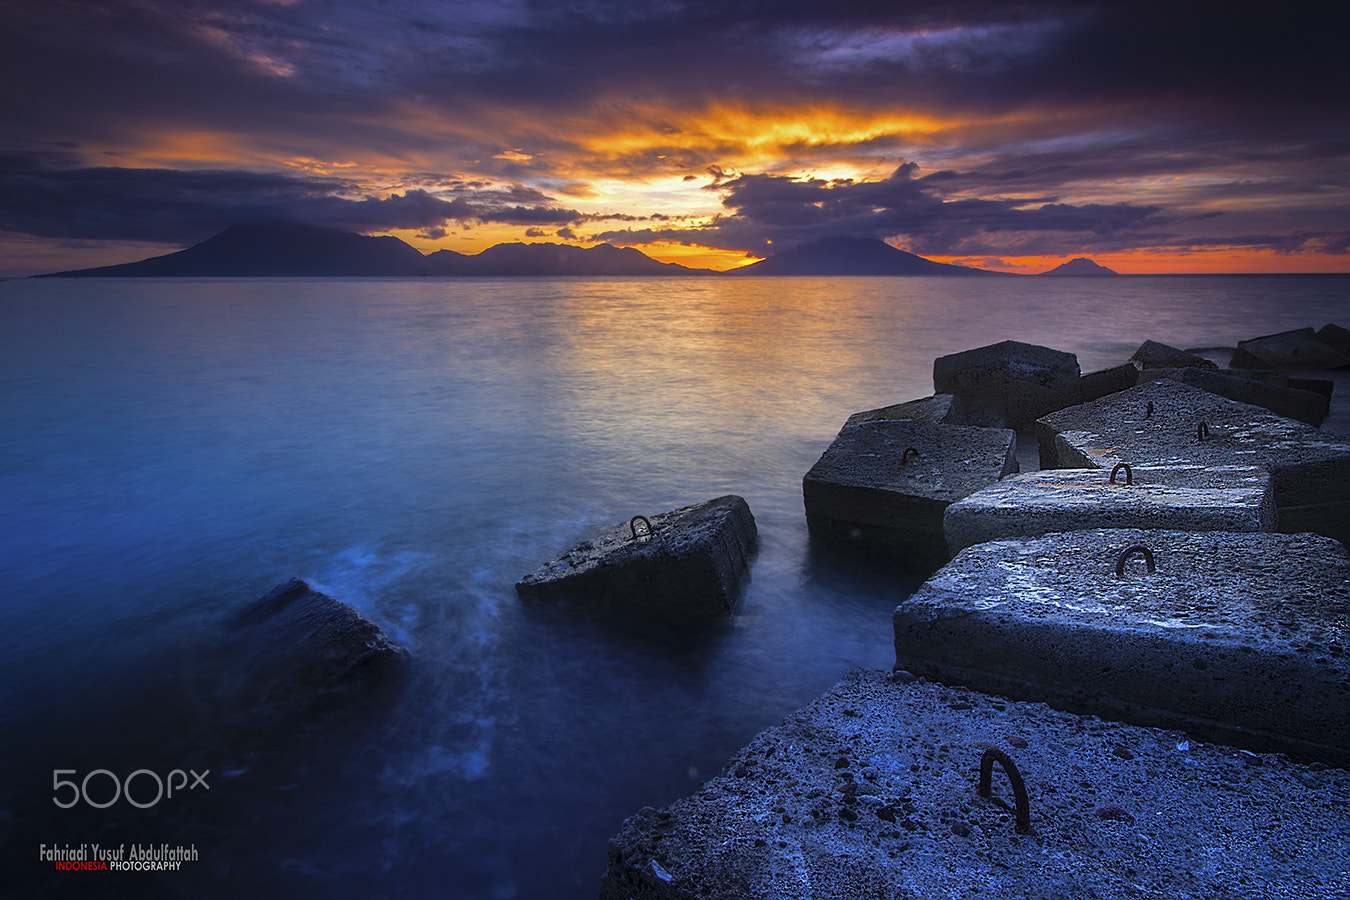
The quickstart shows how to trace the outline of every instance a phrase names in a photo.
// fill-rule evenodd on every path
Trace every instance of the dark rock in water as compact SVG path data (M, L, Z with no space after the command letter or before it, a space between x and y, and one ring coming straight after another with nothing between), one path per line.
M300 579L292 579L250 605L229 622L228 659L219 693L227 704L242 707L252 716L303 714L358 702L372 691L388 683L410 659L407 651L390 640L380 628L351 607L317 591Z
M881 420L845 426L802 481L807 522L813 537L862 545L914 562L916 568L939 565L948 558L942 520L948 505L1017 471L1016 434L1010 430L937 424L912 420Z
M516 586L518 594L525 599L571 599L606 609L672 621L716 618L731 614L757 544L757 526L744 498L729 495L650 517L637 517L577 546L526 576Z
M1203 369L1217 369L1217 365L1208 359L1156 341L1146 340L1129 359L1138 369L1193 367Z
M1316 332L1317 340L1345 355L1350 357L1350 330L1335 324L1327 324Z
M1280 385L1277 381L1244 377L1240 374L1230 374L1193 368L1150 369L1140 373L1140 382L1162 378L1169 378L1177 382L1191 385L1238 402L1260 406L1282 416L1318 427L1327 416L1330 406L1330 394Z
M1089 402L1104 396L1134 387L1137 383L1140 371L1133 363L1126 363L1121 365L1083 375L1080 382L1080 402Z
M934 388L936 393L949 393L956 396L965 410L967 424L1015 428L1025 425L1046 414L1080 402L1080 369L1076 355L1015 341L1003 342L941 357L934 361Z
M1340 368L1350 366L1350 354L1340 352L1320 339L1311 327L1261 337L1239 342L1230 362L1231 368L1294 370L1319 370ZM1329 327L1323 330L1334 336Z

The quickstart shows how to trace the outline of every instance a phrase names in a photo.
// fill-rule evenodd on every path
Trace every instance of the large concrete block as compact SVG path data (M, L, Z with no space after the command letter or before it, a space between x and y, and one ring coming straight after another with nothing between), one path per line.
M1298 370L1316 370L1340 368L1350 366L1350 356L1337 350L1320 340L1312 328L1303 328L1239 342L1230 362L1231 368Z
M1127 363L1084 375L1080 379L1080 402L1088 402L1106 395L1134 387L1138 382L1140 371L1133 363Z
M1291 387L1275 379L1251 378L1215 371L1207 371L1196 368L1177 368L1173 369L1151 369L1140 373L1140 382L1165 378L1193 386L1236 401L1262 407L1278 415L1317 427L1322 423L1330 409L1330 394Z
M999 539L1034 537L1050 533L1110 528L1146 528L1191 531L1274 532L1277 522L1270 474L1262 468L1247 466L1176 465L1161 467L1132 467L1113 476L1103 469L1050 470L1013 475L949 505L943 521L949 551L954 554L969 546Z
M845 423L845 427L863 422L904 419L928 422L936 424L965 424L960 402L952 394L938 394L933 396L910 401L881 408L853 413Z
M1190 740L1178 732L1128 726L926 682L899 683L878 671L859 671L779 725L759 734L695 794L660 810L646 807L627 820L610 843L600 900L864 900L947 900L970 897L1119 900L1147 897L1335 898L1350 895L1350 778L1344 771L1300 766L1281 756L1254 755ZM1008 777L995 765L989 799L978 794L980 758L989 747L1005 751L1025 783L1033 834L1018 834L1008 808L1014 800Z
M1147 340L1131 356L1130 361L1140 370L1155 368L1174 368L1193 367L1212 370L1217 368L1216 364L1201 356L1155 341Z
M1327 324L1316 332L1317 339L1328 346L1345 355L1350 357L1350 330L1336 324Z
M1291 533L1310 531L1350 541L1350 441L1274 414L1262 408L1238 402L1164 378L1047 416L1037 423L1042 468L1111 468L1119 461L1141 466L1183 464L1262 466L1272 473L1280 531Z
M897 666L949 683L1136 723L1182 728L1200 736L1255 750L1284 752L1350 767L1350 657L1350 559L1341 544L1321 536L1114 529L1053 534L1033 539L986 543L964 550L894 611ZM1147 547L1157 568L1138 557L1122 562L1132 547Z
M614 526L591 540L585 541L526 576L515 586L520 597L532 599L571 599L609 610L667 620L698 620L724 616L732 612L757 544L757 527L745 499L731 495Z
M960 400L969 424L1017 428L1049 412L1080 402L1080 370L1076 355L1016 341L998 343L941 357L934 361L934 392L953 394Z
M924 566L947 558L942 522L947 505L1016 471L1016 434L1009 430L935 424L911 420L882 420L846 426L802 480L806 520L813 536L859 543L886 550Z

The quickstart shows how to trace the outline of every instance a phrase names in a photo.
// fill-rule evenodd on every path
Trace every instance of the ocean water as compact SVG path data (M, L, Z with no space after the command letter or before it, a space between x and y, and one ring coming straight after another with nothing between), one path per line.
M890 666L889 611L914 585L903 574L810 546L799 482L850 413L931 394L934 357L1010 338L1077 353L1084 372L1123 362L1145 338L1185 347L1218 347L1288 328L1350 322L1350 276L1212 276L1099 279L927 279L24 280L0 284L0 844L22 895L594 897L609 840L628 814L693 793L749 738L830 687L852 666ZM215 675L221 619L292 576L358 608L413 653L409 680L368 719L284 732L265 746L235 747L183 690ZM704 629L645 628L599 621L564 607L521 604L512 587L519 577L602 526L731 492L747 498L762 540L737 616ZM209 787L152 806L56 807L53 770L126 774L140 768L210 770ZM54 872L38 846L89 843L194 846L200 856L177 873ZM1350 431L1342 406L1326 427Z

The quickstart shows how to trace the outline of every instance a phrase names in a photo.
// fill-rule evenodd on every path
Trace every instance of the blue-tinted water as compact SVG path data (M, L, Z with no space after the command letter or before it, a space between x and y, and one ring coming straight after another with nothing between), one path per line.
M1090 279L830 279L266 281L13 281L0 284L0 631L0 839L24 890L132 889L181 896L297 893L335 896L592 897L610 837L629 813L691 793L749 738L829 687L850 667L890 665L889 610L911 586L896 575L811 552L802 515L800 480L850 412L929 395L934 357L1011 337L1078 353L1084 372L1122 362L1147 337L1184 347L1227 345L1262 333L1350 319L1350 277L1242 277ZM288 748L261 761L181 723L173 691L212 642L220 618L294 575L360 609L413 651L414 672L383 718L364 726L286 738ZM726 493L746 496L759 524L762 545L737 618L702 632L633 631L518 602L513 582L593 529ZM211 793L185 797L179 809L58 810L51 804L53 768L133 770L155 753L213 771ZM54 873L37 846L88 841L196 844L201 858L182 872L132 882L110 873Z

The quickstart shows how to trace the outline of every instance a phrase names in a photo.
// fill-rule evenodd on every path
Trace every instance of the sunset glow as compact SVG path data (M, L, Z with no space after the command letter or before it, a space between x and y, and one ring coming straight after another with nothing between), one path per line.
M107 0L80 7L17 2L1 38L6 135L0 143L0 246L42 249L0 257L0 273L15 275L103 262L149 245L169 253L244 221L299 221L370 234L395 234L419 249L475 252L505 240L631 245L660 260L722 270L815 239L839 235L880 239L936 260L1028 273L1083 255L1123 272L1350 272L1350 156L1342 71L1330 63L1333 27L1226 16L1220 41L1206 16L1168 7L1133 17L1110 5L1026 8L984 3L952 10L733 10L695 4L673 10L411 3L401 7L238 0L213 4ZM1191 52L1159 50L1160 32Z

